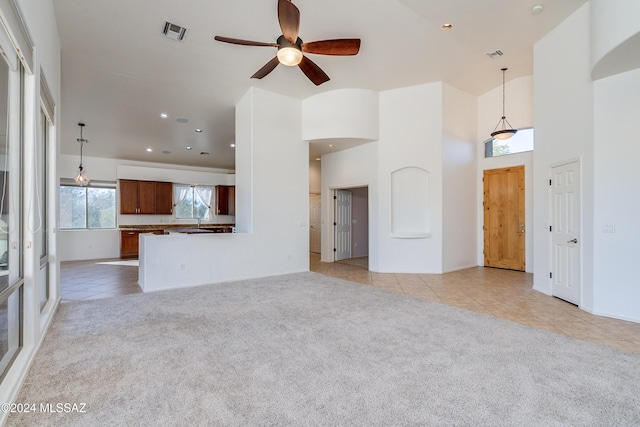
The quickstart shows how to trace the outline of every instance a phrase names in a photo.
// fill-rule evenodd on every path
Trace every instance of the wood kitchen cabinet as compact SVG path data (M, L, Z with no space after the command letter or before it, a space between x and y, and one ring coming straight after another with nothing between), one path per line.
M215 197L216 215L235 215L235 186L224 186L220 185L215 187Z
M120 253L120 258L123 259L138 258L139 252L139 235L142 233L164 234L164 230L121 230Z
M172 212L172 183L168 182L125 180L120 180L120 214L161 214L170 215Z

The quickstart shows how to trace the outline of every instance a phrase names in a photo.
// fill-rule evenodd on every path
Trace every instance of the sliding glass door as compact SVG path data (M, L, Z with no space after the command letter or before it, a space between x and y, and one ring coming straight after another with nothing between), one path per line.
M22 171L21 167L22 153L22 129L21 125L22 113L23 79L21 63L14 57L5 53L0 60L0 376L4 376L8 368L22 346L23 275L22 250ZM3 53L9 52L5 48Z

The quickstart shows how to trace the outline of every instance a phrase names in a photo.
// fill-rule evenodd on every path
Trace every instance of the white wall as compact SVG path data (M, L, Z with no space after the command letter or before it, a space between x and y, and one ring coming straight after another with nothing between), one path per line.
M377 272L427 273L442 273L442 179L443 91L442 82L434 83L380 92L380 138L378 142L378 198L376 208L379 212L378 222L370 221L378 227L379 241L379 263ZM431 237L410 239L397 238L391 237L391 172L410 166L421 168L429 172L429 222L431 226Z
M442 148L443 194L442 204L443 212L443 248L442 271L446 272L477 266L477 250L474 237L478 232L477 216L476 171L477 97L445 84L443 88L443 127Z
M550 269L550 244L549 233L550 195L548 182L552 165L571 160L580 159L582 174L581 222L583 227L580 236L582 255L582 292L580 306L589 311L593 311L594 299L593 268L594 262L593 252L594 206L593 192L594 184L594 160L593 129L594 116L593 85L590 74L591 65L590 48L590 13L589 4L585 4L566 20L534 45L534 115L535 133L534 170L534 289L551 294Z
M309 163L309 193L314 194L321 194L321 161L311 160Z
M477 265L484 265L483 251L484 247L484 236L482 231L484 210L482 205L483 197L483 171L488 170L524 165L525 172L525 272L534 273L534 220L534 207L533 164L534 152L528 152L488 158L484 158L484 142L488 140L502 114L502 84L478 97L478 115L476 156L477 160L477 175L476 179L477 193L477 225L478 229L477 256ZM529 128L534 126L533 111L533 76L527 76L508 81L505 85L505 91L507 95L506 110L508 119L515 128Z
M120 238L119 231L115 230L63 230L59 232L59 241L61 242L59 250L59 261L91 260L96 259L111 259L120 257Z
M636 264L640 256L640 191L638 185L640 181L640 169L637 164L640 155L640 69L597 80L594 85L594 143L595 147L594 226L594 298L593 313L640 322L640 272ZM615 233L603 233L604 225L615 225Z
M591 50L592 78L598 79L634 69L640 67L640 24L640 3L636 0L591 0Z
M378 125L378 93L370 90L356 89L343 89L321 93L303 100L303 107L302 138L307 141L312 140L340 138L353 138L371 140L377 140L379 132Z
M238 229L251 231L236 234L143 236L142 243L140 284L148 291L305 271L309 270L309 236L308 229L309 209L308 192L309 188L308 147L301 139L301 101L255 88L251 88L240 101L236 110L236 184L238 207L243 206L246 212L252 212L253 217L237 216ZM290 118L287 125L273 126L282 116Z

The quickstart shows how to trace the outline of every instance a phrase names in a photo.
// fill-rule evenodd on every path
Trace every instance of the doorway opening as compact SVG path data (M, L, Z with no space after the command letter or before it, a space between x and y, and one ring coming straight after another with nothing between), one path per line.
M355 265L368 269L369 243L369 207L368 186L334 190L334 250L334 261Z

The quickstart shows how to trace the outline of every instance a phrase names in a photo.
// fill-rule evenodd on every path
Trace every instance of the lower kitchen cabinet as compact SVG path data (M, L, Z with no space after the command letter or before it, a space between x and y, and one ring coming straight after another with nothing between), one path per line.
M138 258L139 252L139 234L143 233L164 234L164 230L121 230L120 258L125 259Z

